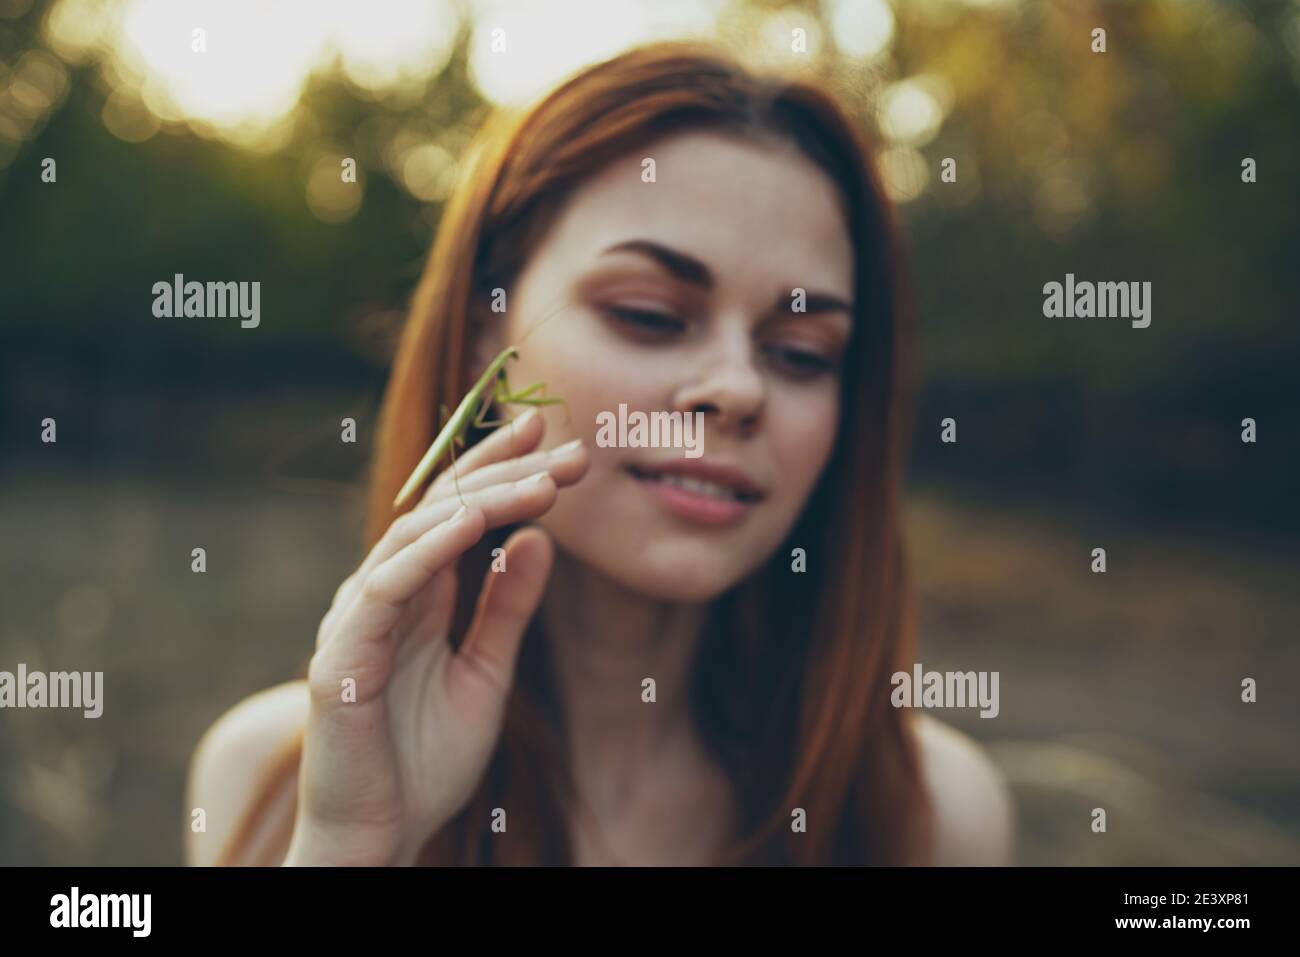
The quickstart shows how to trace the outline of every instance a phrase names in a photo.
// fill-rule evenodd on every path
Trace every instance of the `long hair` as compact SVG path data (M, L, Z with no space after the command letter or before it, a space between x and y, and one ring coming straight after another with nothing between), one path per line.
M740 806L740 840L717 857L720 864L913 864L928 859L931 821L915 743L901 711L888 704L891 675L910 668L912 613L899 510L901 472L908 423L911 317L896 225L865 140L832 94L816 80L756 74L710 44L677 41L641 46L576 74L524 113L497 112L481 130L458 188L448 202L404 329L382 405L371 481L366 538L372 546L395 517L391 502L438 430L437 408L454 408L473 379L473 322L486 291L511 284L571 190L608 163L666 133L696 128L796 146L835 182L854 246L855 316L844 368L839 429L831 459L789 537L757 571L715 601L694 665L690 700L696 728L731 781ZM470 802L423 847L418 860L428 864L565 864L572 859L567 810L575 799L568 773L565 734L545 645L535 620L525 636L500 742ZM492 552L511 530L492 531L462 559L454 636L463 635ZM488 826L498 806L511 815L507 833L494 834ZM791 571L794 547L805 549L807 572Z

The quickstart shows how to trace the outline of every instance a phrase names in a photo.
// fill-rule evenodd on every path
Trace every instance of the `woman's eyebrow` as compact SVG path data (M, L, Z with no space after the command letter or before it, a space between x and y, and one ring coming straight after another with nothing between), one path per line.
M641 239L625 241L606 248L600 255L607 255L612 253L625 251L641 254L654 260L679 280L706 289L711 289L714 285L713 273L706 264L683 252L675 250L653 241Z
M638 239L617 243L605 249L600 255L607 255L618 252L630 252L640 254L652 259L680 281L708 290L713 288L715 283L713 273L706 264L686 253L647 239ZM829 293L809 291L805 296L805 310L810 313L820 313L843 311L851 317L853 312L852 304L841 297Z

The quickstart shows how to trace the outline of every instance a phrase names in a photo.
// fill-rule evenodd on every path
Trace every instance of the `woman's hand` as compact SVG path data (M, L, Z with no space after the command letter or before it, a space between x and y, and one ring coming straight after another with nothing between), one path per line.
M501 729L522 636L540 601L553 560L550 539L537 527L518 530L505 544L506 572L487 572L470 629L457 654L451 650L449 631L456 593L456 560L492 527L535 519L553 506L559 487L579 480L589 464L580 440L550 451L535 451L544 430L543 418L531 409L511 425L502 427L457 461L458 484L467 506L463 510L449 469L438 476L416 509L396 519L356 572L342 584L320 626L308 676L310 703L300 768L298 811L286 864L410 864L425 841L466 804L484 773Z

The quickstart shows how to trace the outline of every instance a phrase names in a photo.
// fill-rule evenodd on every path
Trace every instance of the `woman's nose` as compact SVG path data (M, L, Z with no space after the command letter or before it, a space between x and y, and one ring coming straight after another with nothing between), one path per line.
M765 384L760 371L756 366L751 344L747 336L742 339L737 337L705 351L686 382L678 388L675 408L686 413L703 412L710 417L716 427L724 429L751 430L760 422L766 398Z

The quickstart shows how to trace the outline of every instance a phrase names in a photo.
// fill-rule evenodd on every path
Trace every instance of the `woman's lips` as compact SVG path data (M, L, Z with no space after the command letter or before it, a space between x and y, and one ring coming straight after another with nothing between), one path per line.
M629 465L628 472L660 504L676 515L696 523L720 526L734 525L742 520L763 496L758 486L737 470L729 467L690 462L674 462L664 467Z

